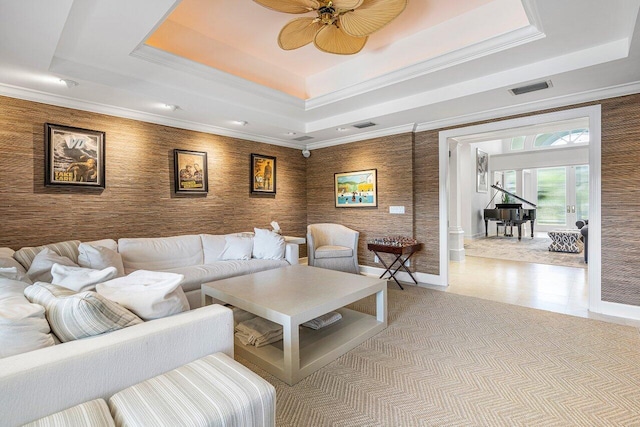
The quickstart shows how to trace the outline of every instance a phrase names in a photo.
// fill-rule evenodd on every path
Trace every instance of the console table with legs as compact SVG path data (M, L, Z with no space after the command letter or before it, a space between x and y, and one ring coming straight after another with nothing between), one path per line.
M416 279L407 267L407 263L413 254L422 249L423 245L422 243L418 243L398 245L392 245L373 243L368 243L367 246L368 250L372 251L386 269L384 273L379 278L383 278L388 272L390 275L388 279L393 279L400 288L404 289L395 276L401 269L408 273L415 284L419 284ZM395 258L391 264L387 265L379 253L386 253L395 255ZM398 266L394 269L393 268L397 262Z

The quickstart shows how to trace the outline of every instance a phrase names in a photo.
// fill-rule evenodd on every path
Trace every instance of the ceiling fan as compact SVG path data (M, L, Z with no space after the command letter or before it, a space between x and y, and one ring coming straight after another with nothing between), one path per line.
M257 0L253 1L267 8L286 13L299 14L314 12L318 16L298 18L292 20L283 27L278 37L278 45L285 50L291 50L299 48L313 42L316 47L323 52L346 55L358 53L365 45L369 35L379 30L398 16L406 7L408 0Z

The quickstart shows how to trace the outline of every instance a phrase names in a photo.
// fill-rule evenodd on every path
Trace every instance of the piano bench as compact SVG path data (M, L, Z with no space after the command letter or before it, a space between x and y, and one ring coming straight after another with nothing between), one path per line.
M549 251L558 252L578 253L582 252L584 245L581 238L580 230L574 230L571 229L567 230L557 230L549 231L548 234L552 241L549 247Z

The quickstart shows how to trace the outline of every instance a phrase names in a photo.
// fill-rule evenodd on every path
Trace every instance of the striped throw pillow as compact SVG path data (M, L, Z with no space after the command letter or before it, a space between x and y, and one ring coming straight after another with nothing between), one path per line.
M59 255L69 258L76 264L78 263L78 256L79 254L78 247L81 242L77 239L72 241L68 241L51 244L35 247L28 247L22 248L14 253L13 257L28 271L37 254L45 248L49 248L50 249Z
M97 427L115 427L115 425L106 402L102 399L98 399L86 402L40 419L25 425L22 427L65 427L74 426Z
M109 399L109 405L116 424L123 426L161 425L166 426L275 426L275 390L273 386L244 366L222 353L216 353L187 364L176 369L128 388L117 393Z
M25 289L24 294L30 302L45 306L46 316L52 331L62 342L66 342L110 332L140 323L143 321L125 308L111 301L92 291L86 291L78 293L58 286L42 282L38 282Z

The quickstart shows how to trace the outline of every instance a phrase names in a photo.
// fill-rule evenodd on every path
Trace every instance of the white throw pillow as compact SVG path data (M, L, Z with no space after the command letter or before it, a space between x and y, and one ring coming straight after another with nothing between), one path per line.
M117 277L121 277L125 275L122 257L118 252L106 246L85 243L81 243L78 248L79 252L78 260L78 264L83 267L100 270L110 267L115 267L117 271Z
M28 300L44 307L46 311L46 317L53 332L62 343L114 331L143 322L142 320L123 307L92 291L86 291L78 293L62 287L42 282L38 282L24 289L24 294Z
M15 267L0 267L0 278L4 278L18 281L23 282L26 284L33 284L29 278L23 270L21 270L14 266Z
M127 308L144 320L150 320L176 314L190 309L188 301L181 286L184 276L180 274L141 270L137 270L126 276L98 284L95 288L99 294Z
M51 269L55 263L68 266L79 266L67 257L59 255L49 248L45 247L35 256L27 273L28 277L34 282L41 281L50 283L52 279Z
M284 237L270 230L254 228L255 234L253 248L253 257L260 259L270 259L277 260L284 259L285 255L285 247L286 245Z
M52 284L58 285L77 292L94 290L96 284L101 283L116 278L118 273L116 267L108 267L101 270L79 267L64 266L56 263L51 269L52 279Z
M29 285L19 281L4 279L0 279L0 358L6 357L54 345L54 340L50 330L50 326L45 317L45 309L40 305L31 303L24 297L24 289Z
M221 260L248 260L252 258L253 238L234 236L225 236L225 247L219 258Z

